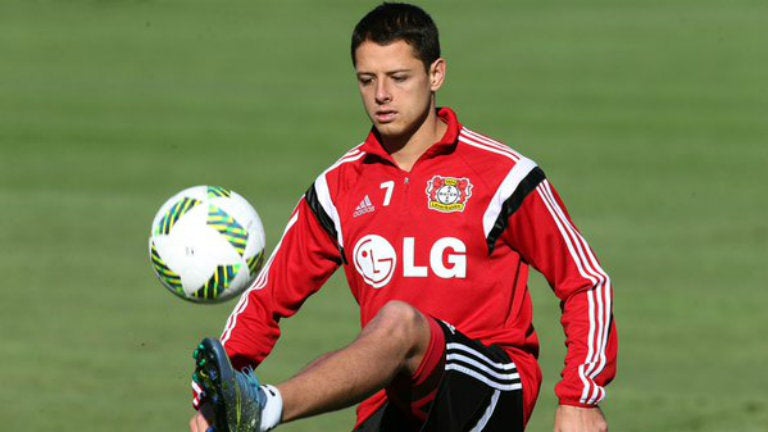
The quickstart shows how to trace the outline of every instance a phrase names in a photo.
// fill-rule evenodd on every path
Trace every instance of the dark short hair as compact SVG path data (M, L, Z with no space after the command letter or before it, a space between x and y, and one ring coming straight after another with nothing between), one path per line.
M353 65L356 65L355 51L364 41L370 41L380 45L387 45L402 40L409 44L413 49L415 54L424 64L426 70L436 60L440 57L440 48L438 30L432 18L422 9L413 5L402 3L390 3L384 2L364 16L355 27L352 36L351 53Z

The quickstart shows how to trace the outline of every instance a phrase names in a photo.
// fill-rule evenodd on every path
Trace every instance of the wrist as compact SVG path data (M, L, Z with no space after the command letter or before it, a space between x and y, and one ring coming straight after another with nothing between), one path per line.
M578 401L569 400L565 399L560 399L558 405L561 406L570 407L585 408L583 409L599 408L599 405L591 404L585 404Z

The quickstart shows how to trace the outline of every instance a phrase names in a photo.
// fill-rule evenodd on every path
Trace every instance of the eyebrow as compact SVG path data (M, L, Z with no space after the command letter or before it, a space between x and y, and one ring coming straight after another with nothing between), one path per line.
M406 69L398 69L390 71L385 72L385 75L393 75L399 73L409 73L413 70L409 68L404 68ZM356 72L357 77L358 76L367 75L377 75L373 72L361 71Z

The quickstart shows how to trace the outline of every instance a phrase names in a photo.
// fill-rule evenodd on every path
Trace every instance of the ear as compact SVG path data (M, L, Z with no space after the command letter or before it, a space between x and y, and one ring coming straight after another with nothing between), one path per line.
M443 58L439 58L431 64L429 69L430 87L431 91L435 92L441 88L445 80L446 76L446 63Z

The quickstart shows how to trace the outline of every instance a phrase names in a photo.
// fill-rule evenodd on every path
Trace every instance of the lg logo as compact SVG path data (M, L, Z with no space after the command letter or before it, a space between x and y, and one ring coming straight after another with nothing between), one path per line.
M397 256L395 250L387 240L380 236L376 235L367 235L359 240L355 246L353 253L355 267L362 276L366 283L376 288L380 288L388 284L392 277L397 263Z
M432 274L437 277L445 279L458 278L466 278L467 271L466 246L461 240L451 237L440 238L429 249L428 262L417 262L417 249L415 237L403 237L401 255L403 260L402 267L402 277L425 278ZM390 282L398 267L398 254L389 241L379 235L371 234L360 239L356 244L353 250L353 258L355 267L366 283L375 288L382 288Z

